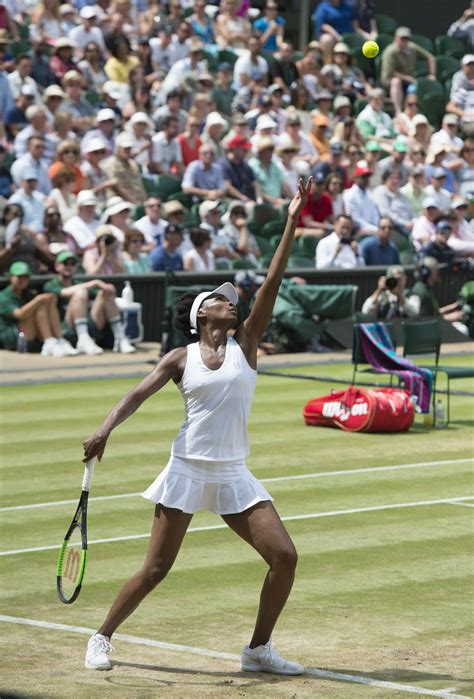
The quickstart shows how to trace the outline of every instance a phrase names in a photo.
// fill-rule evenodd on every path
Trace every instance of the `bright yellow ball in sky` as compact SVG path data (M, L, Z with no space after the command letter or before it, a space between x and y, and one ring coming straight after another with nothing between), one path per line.
M362 47L362 53L368 58L375 58L378 54L380 49L378 44L374 41L370 40L365 42Z

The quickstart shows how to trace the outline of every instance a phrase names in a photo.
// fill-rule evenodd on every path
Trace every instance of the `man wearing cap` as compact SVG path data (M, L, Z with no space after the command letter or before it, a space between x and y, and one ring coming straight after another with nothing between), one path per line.
M215 162L216 154L214 146L208 143L203 143L199 150L199 159L190 163L187 167L183 177L182 186L182 191L201 199L220 200L226 195L229 183L225 178L221 166Z
M367 266L379 266L396 265L400 263L398 248L390 239L393 223L390 217L386 215L382 215L379 222L377 233L373 236L366 237L361 241L360 250L365 262Z
M446 154L445 161L447 163L455 161L459 156L464 144L463 140L457 135L457 131L459 123L459 119L457 115L452 113L446 113L443 117L442 122L442 126L440 130L432 134L430 141L430 146L439 145L444 146Z
M81 190L77 196L76 204L77 208L77 214L68 220L63 229L73 237L78 247L82 252L95 245L95 235L99 222L95 219L95 215L97 200L95 193L90 190Z
M66 97L59 111L68 113L72 118L72 128L81 136L91 129L95 120L95 112L94 108L83 96L83 79L80 73L76 70L69 70L64 76L62 81Z
M439 264L450 266L453 264L455 257L455 252L449 245L449 241L452 231L452 227L450 221L446 219L442 219L436 223L436 231L434 240L431 241L422 247L419 254L420 257L426 256L431 257L437 260Z
M251 37L247 43L248 51L243 52L234 64L233 79L232 88L237 91L249 84L251 73L256 71L261 74L265 80L268 72L268 63L263 57L259 55L260 49L259 39L255 37Z
M21 185L15 193L7 200L11 204L20 204L23 210L23 225L38 234L43 228L45 207L45 195L37 190L38 183L36 171L30 168L24 168L21 173Z
M175 225L168 225L165 229L164 238L162 245L156 246L151 252L149 256L150 264L153 271L162 272L170 271L174 272L179 271L183 271L183 259L182 254L178 251L183 241L183 230L181 226Z
M202 57L202 53L204 46L200 41L195 41L189 45L189 56L173 63L168 72L161 85L160 94L164 100L169 92L180 88L185 77L193 77L197 80L200 74L204 73L207 68L207 63Z
M390 217L393 227L408 238L413 227L413 221L415 217L415 212L412 206L408 200L400 191L401 177L398 169L393 169L384 171L382 179L382 184L376 187L372 193L372 197L378 209L380 216Z
M286 119L285 130L283 133L287 133L298 148L297 155L298 160L302 160L309 163L311 165L313 165L320 159L321 155L314 143L314 141L306 134L302 128L301 119L298 113L288 114Z
M90 141L98 139L101 141L109 154L113 153L115 146L115 141L114 130L117 124L117 118L115 112L109 108L104 108L99 110L95 118L95 122L96 128L87 131L81 140L81 154L84 154Z
M35 296L29 288L31 270L25 262L17 261L10 266L9 273L10 285L0 292L0 346L8 350L15 350L17 346L18 335L20 326L30 344L36 340L43 341L41 355L59 357L78 354L76 350L62 337L61 326L55 296L49 293L43 293Z
M35 90L30 86L26 85L21 90L20 96L15 100L15 105L10 108L3 111L0 110L0 114L3 114L3 121L9 140L12 141L20 131L28 125L28 121L26 115L26 111L28 107L32 106L35 100Z
M444 186L446 181L446 169L443 167L433 167L431 170L430 183L425 188L425 192L427 196L435 199L437 203L437 207L442 211L448 211L451 205L452 195L450 191Z
M453 198L452 207L452 211L457 219L449 217L452 228L452 234L448 241L449 246L455 251L456 259L461 261L469 259L474 267L474 227L472 223L467 221L466 216L468 212L468 202L471 197L465 198L458 196Z
M77 26L70 31L68 35L72 42L83 51L88 43L92 42L98 45L105 56L106 50L105 43L102 31L96 24L97 18L97 9L91 5L86 5L80 10L79 15L81 21L81 25Z
M38 88L36 82L31 76L33 66L31 58L26 54L19 54L15 60L15 70L8 74L8 80L11 96L13 100L17 100L21 93L23 87L28 86L34 92L35 98L34 96L35 103L40 103L40 98Z
M350 216L341 213L335 220L333 232L319 241L316 250L316 268L321 269L333 267L335 268L350 269L366 265L360 252L359 245L355 239L354 235L353 222Z
M218 163L221 167L225 178L229 183L227 193L230 197L241 200L243 202L251 202L256 200L260 195L260 189L255 179L254 172L246 160L251 147L250 142L241 135L236 135L224 141L226 155L219 159Z
M58 274L45 284L44 290L55 295L58 304L63 331L67 338L75 344L78 352L93 356L103 353L103 349L96 341L105 346L112 344L112 338L107 337L111 330L114 337L114 350L128 354L136 351L126 338L120 318L120 313L115 300L116 291L113 285L98 279L94 279L80 283L74 279L74 275L77 271L78 258L71 251L62 251L57 256L55 262L55 269ZM89 311L89 301L93 301Z
M418 60L424 60L428 62L428 79L436 80L436 64L434 56L425 49L410 40L412 31L407 27L398 27L395 33L394 41L383 50L381 65L381 82L389 91L397 115L403 110L403 101L404 89L407 85L416 84L415 74Z
M412 232L412 241L416 251L420 251L422 247L435 239L436 231L436 221L439 217L439 211L437 199L433 197L429 196L424 198L422 213L414 222Z
M371 235L377 233L380 215L371 193L367 191L372 171L367 165L366 161L359 161L353 173L354 183L350 189L346 189L343 193L343 198L345 210L351 217L356 227L358 235Z
M157 197L153 197L148 198L144 203L145 215L133 223L133 227L143 234L145 241L145 245L143 249L149 252L157 246L161 245L164 238L164 231L169 222L162 217L162 207L161 200Z
M25 170L34 172L37 183L37 190L43 194L49 195L52 188L51 181L48 174L47 162L44 158L45 142L44 137L33 135L28 140L28 151L13 163L11 169L12 177L16 186L20 186L20 182L24 177Z
M60 111L61 105L66 97L66 95L59 85L49 85L45 90L43 94L43 100L45 105L49 127L54 129L54 123L57 112Z
M407 198L414 210L417 217L420 216L423 206L423 202L426 197L424 189L425 183L424 174L424 169L422 165L416 165L409 174L408 183L400 188L400 192Z
M390 320L394 318L404 317L413 318L418 315L418 305L414 298L408 295L408 291L406 287L407 278L403 267L398 264L393 264L388 267L385 275L381 276L378 281L376 290L364 301L361 311L365 315L371 316L378 320Z
M365 140L375 140L379 142L391 143L396 134L394 129L392 119L383 109L385 98L385 94L382 88L373 88L368 95L369 100L368 104L357 116L355 124L361 136Z
M341 180L344 189L349 186L349 181L347 169L342 163L344 150L341 142L333 139L329 144L329 159L323 162L319 162L314 166L312 171L313 177L318 173L321 173L326 180L329 175L333 174L337 175Z
M128 201L134 204L141 204L146 198L146 193L138 165L131 157L133 141L128 133L123 132L116 137L115 153L112 157L108 159L104 167L105 172L110 179L117 182L120 186L127 194Z
M220 206L219 201L206 200L199 205L199 214L201 221L199 225L200 228L209 232L211 236L211 249L214 256L217 269L224 269L230 267L230 260L242 258L234 249L229 238L225 233L222 226Z
M378 185L382 182L384 173L390 170L398 169L400 176L401 186L404 186L408 181L410 170L405 161L409 149L404 137L398 137L393 141L392 148L392 153L388 156L378 161L373 175L371 179L371 186L372 188Z
M298 231L299 235L314 235L320 237L333 229L332 220L333 211L332 206L331 199L325 191L325 178L322 172L316 172L313 177L313 181L307 202L301 212L298 224Z
M261 196L263 201L271 204L276 207L286 204L291 195L291 191L283 173L274 160L274 144L272 139L268 136L263 136L257 141L256 145L257 155L249 160L249 164L254 173L256 181L260 188Z
M170 174L181 177L184 171L184 167L181 147L176 137L179 132L179 121L176 115L170 114L162 120L162 130L155 134L151 139L152 147L151 160L149 168L150 172L157 174Z

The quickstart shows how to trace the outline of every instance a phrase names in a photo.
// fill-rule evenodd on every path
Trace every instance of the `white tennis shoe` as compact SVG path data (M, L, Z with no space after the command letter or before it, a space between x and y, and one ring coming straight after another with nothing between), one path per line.
M120 340L115 342L113 350L115 352L119 352L124 354L128 354L135 353L136 349L131 343L127 337L125 337Z
M103 352L103 349L97 345L92 337L88 335L83 335L78 338L76 349L81 353L92 356L104 353Z
M304 673L304 667L300 664L283 659L272 645L270 640L267 643L252 649L247 645L243 648L241 659L241 670L249 672L264 672L287 675L299 675Z
M108 655L108 654L114 650L108 638L102 634L96 633L89 640L84 664L87 669L98 670L106 670L111 669L112 665Z
M52 337L46 339L43 343L41 352L41 356L46 357L62 357L66 356L66 351L61 344L57 338Z
M69 341L64 338L59 338L58 340L58 344L60 345L64 352L65 356L74 356L79 354L79 351L73 347Z

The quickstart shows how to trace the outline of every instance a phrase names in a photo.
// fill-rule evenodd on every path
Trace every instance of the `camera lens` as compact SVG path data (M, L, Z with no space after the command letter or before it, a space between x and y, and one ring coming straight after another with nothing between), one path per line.
M386 287L391 290L395 289L398 283L398 282L397 278L393 277L388 277L386 280Z

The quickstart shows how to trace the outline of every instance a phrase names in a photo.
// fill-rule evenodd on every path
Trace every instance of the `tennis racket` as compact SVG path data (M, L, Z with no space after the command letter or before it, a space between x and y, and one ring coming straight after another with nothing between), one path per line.
M73 519L67 531L59 556L57 570L57 589L60 600L67 605L73 603L79 595L85 571L87 560L87 513L88 497L96 462L95 456L86 463L82 485L82 490L77 509Z

